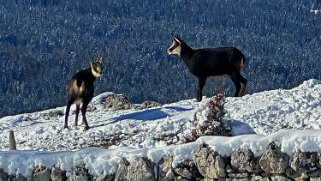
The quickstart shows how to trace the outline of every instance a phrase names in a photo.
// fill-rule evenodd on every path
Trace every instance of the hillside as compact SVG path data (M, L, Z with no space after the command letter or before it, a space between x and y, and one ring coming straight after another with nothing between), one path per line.
M321 37L320 14L311 13L310 9L320 9L320 0L294 0L290 2L286 0L205 0L201 1L187 0L168 0L156 1L134 0L97 0L93 1L35 0L14 0L0 3L0 110L0 117L21 113L47 109L64 105L67 84L72 75L78 71L87 67L89 59L96 54L102 55L104 62L104 76L96 84L96 93L111 92L121 93L129 97L132 102L139 103L148 100L160 102L164 104L194 97L197 84L196 79L188 73L185 66L179 58L167 55L166 50L170 44L171 33L177 33L193 48L232 46L238 47L245 54L247 61L243 73L249 82L247 93L251 93L280 88L292 88L309 79L321 79L320 69L321 49L320 43ZM205 93L207 97L211 95L214 88L227 90L228 95L233 95L234 89L232 82L227 78L218 78L207 83Z
M274 140L282 145L282 151L289 154L298 151L306 152L321 151L321 118L321 81L311 79L292 89L280 89L251 94L239 98L227 97L225 106L227 113L224 120L231 122L233 137L211 136L201 137L195 142L183 144L179 140L156 140L162 135L168 135L179 132L177 138L181 138L184 134L188 134L193 126L190 121L194 119L195 112L198 116L199 122L203 120L209 98L205 98L200 104L193 99L185 100L152 108L142 109L113 110L104 108L102 102L104 98L114 93L106 93L99 95L92 101L88 115L90 130L84 131L83 126L72 127L68 130L62 128L64 118L63 113L64 107L37 112L5 117L0 119L0 168L11 174L26 174L30 165L36 165L43 164L50 167L55 164L62 169L70 170L74 166L81 163L85 164L90 173L96 175L100 173L114 173L116 164L123 158L133 159L138 156L145 156L157 163L165 155L175 155L174 165L191 157L193 150L205 141L214 150L223 155L227 155L239 148L248 148L256 155L262 154L269 143ZM8 130L14 130L18 149L16 152L8 151ZM108 149L95 147L87 148L99 145L104 146L108 145ZM69 125L73 124L74 115L72 115Z

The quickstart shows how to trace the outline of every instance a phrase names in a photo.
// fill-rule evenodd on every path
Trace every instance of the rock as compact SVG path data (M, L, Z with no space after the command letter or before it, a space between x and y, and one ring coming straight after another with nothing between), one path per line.
M47 167L40 165L42 166L34 166L32 170L29 171L27 178L28 181L44 181L49 180L47 181L51 180L51 170L49 168L45 168Z
M174 178L174 174L172 166L173 159L174 158L170 156L166 156L162 158L159 163L159 174L158 172L159 179L157 180L162 181L172 181Z
M155 180L154 168L154 164L149 160L147 158L141 157L136 157L132 162L128 162L126 159L122 159L119 164L115 175L115 181L137 181L146 180L151 181Z
M161 104L153 101L144 101L144 102L139 105L141 106L138 106L138 109L146 109L150 108L157 107L161 106Z
M265 153L262 156L259 161L259 164L262 169L268 174L281 174L286 172L286 171L289 167L289 161L290 159L288 155L284 153L281 152L281 148L274 142L273 142L268 145L268 146Z
M97 177L93 180L98 181L113 181L115 177L114 175L101 175Z
M52 181L63 181L67 180L66 173L66 171L63 171L59 168L57 168L53 167L51 173L51 177Z
M70 177L71 180L76 181L89 181L93 180L93 176L90 175L88 169L87 170L84 164L82 164L78 166L72 170L72 175Z
M103 103L104 107L107 109L111 108L113 110L117 110L130 109L132 108L132 104L129 99L125 96L121 94L113 94L106 97Z
M284 176L278 175L277 176L273 176L269 179L272 181L291 181L293 180Z
M310 177L310 181L321 181L321 177Z
M4 170L0 168L0 181L4 181L9 179L9 175L5 172L4 171Z
M55 110L48 112L40 114L42 115L40 116L47 120L54 119L52 118L57 118L63 116L64 116L64 112L61 110Z
M27 181L27 178L19 174L20 175L14 175L16 176L10 175L8 180L11 181ZM7 181L6 179L5 181Z
M266 177L259 175L252 175L250 181L269 181L271 180L267 177Z
M305 173L316 170L317 168L316 163L317 165L317 153L315 152L309 153L295 152L291 161L291 165L290 163L292 169L297 172L303 172Z
M231 165L233 169L239 172L248 172L253 173L253 172L257 173L261 170L260 169L258 166L258 164L256 158L255 159L254 155L251 150L239 149L238 149L231 154Z
M201 144L200 147L194 150L193 158L194 162L200 173L204 178L211 179L215 179L222 178L226 177L225 165L224 158L217 153L210 149L207 144Z
M177 175L178 175L185 179L191 180L195 180L203 178L203 176L199 173L197 168L195 164L192 160L185 160L185 161L179 164L178 165L174 170L176 174Z

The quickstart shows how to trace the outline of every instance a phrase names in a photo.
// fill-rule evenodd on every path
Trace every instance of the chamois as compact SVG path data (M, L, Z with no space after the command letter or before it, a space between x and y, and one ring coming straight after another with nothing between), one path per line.
M84 70L82 70L77 73L73 76L71 80L68 88L67 101L67 105L66 109L65 118L64 128L68 128L68 118L71 105L75 103L76 105L75 126L79 125L78 124L78 117L80 109L80 104L82 103L81 111L82 113L83 121L85 124L85 130L89 129L89 126L86 117L86 110L89 103L93 97L94 93L94 83L95 79L102 76L102 57L94 57L90 63L90 67Z
M245 58L242 52L238 49L234 47L207 48L205 49L193 49L185 43L182 39L177 36L172 36L172 44L167 50L168 54L173 55L179 55L183 60L192 74L197 77L199 82L198 85L197 97L197 101L202 101L202 91L205 85L206 79L211 76L216 76L223 75L227 74L232 80L236 88L235 97L242 96L244 95L246 86L248 81L240 74L240 70L242 69L245 62Z

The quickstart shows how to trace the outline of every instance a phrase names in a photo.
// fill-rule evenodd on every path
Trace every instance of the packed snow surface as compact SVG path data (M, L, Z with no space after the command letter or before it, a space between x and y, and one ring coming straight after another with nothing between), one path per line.
M290 154L297 150L304 151L321 151L321 145L321 98L321 82L317 80L307 80L297 87L289 90L280 89L247 95L239 98L227 98L225 108L228 112L224 119L231 121L234 136L230 137L214 136L201 137L195 142L184 144L168 145L168 142L158 140L163 135L169 135L175 133L188 134L192 127L191 121L196 113L203 113L210 98L204 98L202 102L196 102L195 99L186 100L153 108L139 110L135 109L113 111L104 108L101 101L111 93L104 93L94 98L90 105L90 109L87 113L88 122L91 129L87 131L83 130L83 125L76 127L72 126L74 122L74 114L70 115L69 123L70 129L63 129L64 117L64 107L38 112L0 118L0 168L11 174L26 174L30 166L42 164L50 167L54 165L62 169L69 170L80 163L84 163L90 172L95 175L114 172L117 164L121 158L125 157L130 160L138 156L146 156L156 163L165 155L174 155L174 165L183 160L191 158L193 150L204 142L224 156L239 148L249 148L257 155L262 154L269 143L274 140L282 145L282 151ZM9 151L9 130L14 130L18 151ZM97 146L105 145L109 141L114 141L115 145L106 148ZM120 138L116 140L109 140L116 137Z

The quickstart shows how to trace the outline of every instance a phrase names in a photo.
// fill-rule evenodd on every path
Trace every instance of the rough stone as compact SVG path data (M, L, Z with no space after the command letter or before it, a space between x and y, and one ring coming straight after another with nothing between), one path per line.
M9 175L5 172L4 171L4 170L0 168L0 181L4 181L9 179Z
M93 180L93 176L89 174L88 168L87 170L84 164L82 164L76 167L72 170L72 175L70 176L71 180L76 181L89 181Z
M178 164L176 168L174 169L176 174L180 175L181 176L186 179L194 180L198 178L203 178L203 176L199 173L198 169L195 164L193 160L186 160Z
M252 175L250 181L269 181L271 180L267 177L266 177L259 175Z
M105 174L97 176L94 180L97 181L113 181L115 177L114 175L106 175Z
M316 162L317 164L317 154L316 152L310 153L295 152L291 161L290 165L292 169L296 172L301 173L307 173L313 171L317 169Z
M59 168L57 168L53 167L51 173L51 177L52 181L63 181L67 180L66 173L66 171L64 171Z
M141 157L137 157L131 162L127 161L126 159L122 159L119 164L115 175L115 180L130 181L134 181L147 180L151 181L155 180L154 167L154 163L153 163L149 160L147 158Z
M289 178L284 176L278 175L277 176L273 176L269 179L272 181L291 181L293 180Z
M321 177L312 177L311 176L310 181L321 181Z
M119 110L128 109L132 108L132 104L129 99L125 96L121 94L113 94L106 97L103 103L104 107L108 109L111 108L113 110Z
M63 116L64 116L64 112L61 110L54 110L46 113L42 113L41 116L42 117L47 120L49 120L53 118L57 118Z
M226 177L225 164L224 158L217 153L210 149L207 144L201 144L200 147L194 150L193 158L194 162L200 173L204 178L215 179L222 178Z
M239 149L238 149L231 154L231 165L233 169L239 172L245 172L256 173L260 171L257 161L254 156L254 155L251 150Z
M174 178L174 174L172 166L173 159L174 158L170 156L166 156L162 158L159 163L159 179L157 180L164 181L172 181Z
M161 106L161 104L157 102L151 101L145 101L139 105L138 108L139 109L146 109L150 108L157 107Z
M281 148L274 142L273 142L268 145L268 146L265 153L262 156L259 161L260 168L261 167L264 171L265 173L270 174L281 174L286 172L286 171L289 167L289 163L290 157L286 154L281 152Z
M28 181L40 181L51 180L51 171L50 169L45 167L46 166L39 165L41 166L37 166L33 167L33 169L29 171L27 178Z
M16 176L10 175L8 180L11 181L27 181L27 178L19 174L20 175L14 175Z

